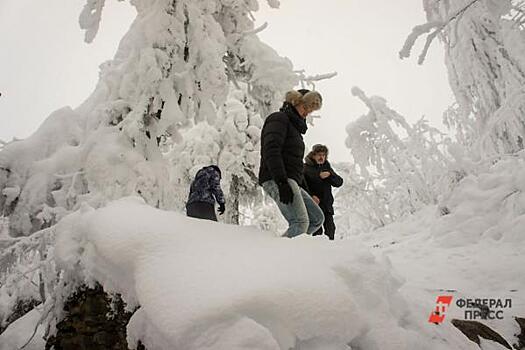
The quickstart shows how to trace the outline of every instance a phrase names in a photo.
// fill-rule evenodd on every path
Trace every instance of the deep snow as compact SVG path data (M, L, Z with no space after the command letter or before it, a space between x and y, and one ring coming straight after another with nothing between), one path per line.
M104 208L96 210L87 207L63 220L57 227L56 257L60 265L83 282L100 282L108 291L121 293L130 306L142 306L132 318L128 327L128 337L132 344L141 338L148 349L250 349L325 348L344 349L347 342L368 349L380 349L389 344L401 349L419 347L425 342L409 319L404 302L396 292L399 282L392 274L387 263L375 258L354 239L336 244L325 239L306 236L292 240L279 238L269 232L188 218L178 213L159 210L146 205L141 198L129 197L114 202Z
M137 197L125 197L97 210L86 205L63 220L57 227L56 257L71 281L91 284L98 280L109 292L120 292L131 309L140 304L128 327L130 345L141 338L150 350L173 348L186 349L348 349L348 344L353 349L478 349L477 345L462 335L450 322L453 318L464 319L464 311L454 303L459 299L495 298L512 300L512 307L503 309L504 320L480 320L500 333L511 344L518 329L512 317L525 315L524 244L523 226L525 203L521 180L525 172L525 162L521 154L500 161L478 172L471 171L438 206L430 206L405 219L375 231L353 236L343 240L329 241L323 237L302 236L291 240L278 237L279 233L188 218L179 213L155 209ZM33 330L34 313L11 325L0 337L1 350L14 349L11 339L28 339ZM427 322L438 295L453 295L453 303L447 310L445 322L438 325ZM498 344L483 340L482 350L503 348ZM444 205L449 213L442 216Z

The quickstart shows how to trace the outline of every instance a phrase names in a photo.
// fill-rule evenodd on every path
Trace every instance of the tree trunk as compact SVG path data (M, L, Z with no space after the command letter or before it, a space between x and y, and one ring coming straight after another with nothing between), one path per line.
M111 299L98 284L95 288L80 288L64 305L65 317L57 325L56 334L47 340L46 349L65 350L128 350L126 335L126 326L133 313L125 311L124 302L117 295L116 299ZM146 350L140 343L137 350Z
M240 180L238 176L234 174L232 174L230 186L229 196L228 200L229 204L227 208L228 218L228 222L232 224L239 225L239 208L240 186Z

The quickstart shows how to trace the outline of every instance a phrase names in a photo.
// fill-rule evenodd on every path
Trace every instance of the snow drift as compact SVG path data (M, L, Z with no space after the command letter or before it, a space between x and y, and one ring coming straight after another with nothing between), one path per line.
M522 151L512 155L491 158L483 164L463 164L464 173L468 173L441 203L441 207L446 209L449 214L442 217L433 228L433 236L445 246L457 246L475 243L484 240L505 242L515 244L523 244L525 237L523 226L525 222L525 189L523 180L525 176L525 152Z
M279 238L268 232L188 218L177 213L159 210L149 206L139 197L127 197L96 210L86 206L62 220L57 227L56 258L70 280L90 284L98 282L109 292L120 293L130 308L141 306L128 323L128 340L131 347L141 340L149 350L174 348L183 349L278 349L300 348L348 349L346 343L368 349L391 348L421 348L421 337L414 332L401 326L408 324L405 304L396 291L402 283L392 275L388 264L375 258L353 239L335 244L326 239L307 236L292 240Z

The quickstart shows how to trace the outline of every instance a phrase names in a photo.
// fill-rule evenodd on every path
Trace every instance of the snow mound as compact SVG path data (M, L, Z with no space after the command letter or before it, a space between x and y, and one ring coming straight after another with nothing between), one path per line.
M515 157L511 157L499 161L478 175L472 174L464 178L444 202L442 206L447 208L450 214L444 216L433 226L432 235L445 246L460 246L477 242L487 239L511 243L521 243L525 241L525 235L523 231L525 224L525 184L523 180L525 176L525 153L521 152Z
M41 350L45 348L44 333L44 327L40 326L35 330L41 316L40 309L35 308L24 316L12 323L4 332L0 334L0 350L8 350L21 349L25 344L24 350Z
M275 237L272 233L260 231L254 228L228 225L184 217L178 213L163 211L149 206L139 197L125 197L97 210L86 206L62 220L57 226L56 258L70 280L80 283L101 283L107 292L119 292L130 307L141 305L128 324L128 343L134 347L140 339L149 350L174 348L181 349L349 349L348 344L352 347L371 349L393 349L428 348L416 330L406 329L407 307L397 291L402 283L392 275L389 263L373 256L354 239L335 243L320 237L306 236L291 240Z

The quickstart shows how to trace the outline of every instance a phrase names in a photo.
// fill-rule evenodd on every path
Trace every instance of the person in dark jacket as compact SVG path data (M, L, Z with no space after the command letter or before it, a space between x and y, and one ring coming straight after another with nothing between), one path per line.
M299 186L304 182L303 169L303 160L305 149L302 135L307 131L306 117L310 113L321 108L322 98L318 92L305 90L296 91L292 90L286 94L285 101L279 112L273 113L266 118L261 133L261 158L259 176L259 182L262 186L264 191L275 201L282 214L290 226L283 236L291 238L304 233L312 234L320 228L324 220L323 213L307 192Z
M320 144L315 144L312 149L305 159L304 170L304 174L307 187L313 199L319 206L323 212L325 219L323 226L325 235L329 237L330 240L334 240L336 227L333 218L334 212L333 205L334 199L332 193L332 187L339 187L343 185L343 180L332 168L327 159L328 153L328 148ZM313 235L320 235L324 232L322 227Z
M214 165L210 165L202 168L198 171L190 187L189 197L186 206L186 210L187 216L191 217L217 221L217 218L215 212L215 203L216 201L219 205L218 211L221 216L225 210L225 201L223 192L220 186L221 173L220 168Z

